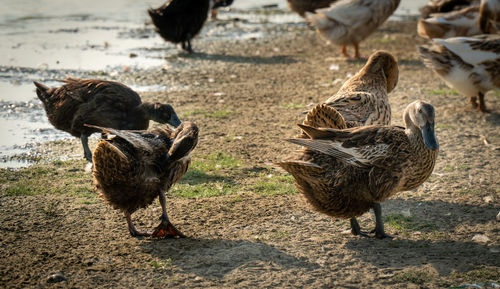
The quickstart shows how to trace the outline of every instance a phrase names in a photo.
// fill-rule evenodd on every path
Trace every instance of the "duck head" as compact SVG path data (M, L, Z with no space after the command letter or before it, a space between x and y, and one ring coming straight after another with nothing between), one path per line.
M389 93L396 87L398 80L399 73L398 64L395 58L387 51L379 50L372 54L369 58L363 69L364 70L369 73L383 73L386 79L387 83L387 93Z
M408 105L404 113L404 120L406 128L415 131L420 131L423 141L426 147L431 150L435 150L439 149L439 145L434 131L434 121L435 115L434 108L431 104L418 100Z
M149 108L147 108L147 111L151 119L157 122L162 123L167 123L173 126L174 127L178 127L181 123L181 122L177 115L172 106L168 104L154 103L155 104L151 104Z

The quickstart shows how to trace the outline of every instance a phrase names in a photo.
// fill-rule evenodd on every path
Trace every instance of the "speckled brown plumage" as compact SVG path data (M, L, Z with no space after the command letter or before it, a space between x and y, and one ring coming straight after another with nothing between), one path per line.
M389 52L383 51L377 51L370 56L365 65L361 70L345 82L336 94L325 101L324 103L331 107L335 108L344 118L348 127L367 125L386 125L390 124L391 118L391 110L387 94L391 92L397 84L399 72L397 61Z
M431 0L428 4L420 8L420 11L423 17L424 18L428 18L431 14L436 13L444 13L459 10L470 6L475 4L479 4L479 0Z
M313 12L317 10L318 9L325 8L329 7L332 3L336 2L338 0L287 0L290 10L297 13L298 14L302 17L304 17L305 12Z
M164 40L174 43L181 43L183 49L189 52L193 52L191 45L190 40L197 35L203 26L207 18L210 7L210 0L170 0L159 8L147 10L148 11L156 30Z
M151 204L156 197L164 197L164 193L186 173L190 160L189 152L196 146L198 137L198 128L194 123L183 122L174 132L166 126L148 131L132 131L118 130L107 128L93 127L116 136L114 138L100 141L94 152L93 158L94 162L93 176L96 188L105 201L114 208L123 211L128 217L139 208L143 208ZM129 221L129 228L132 235L141 235ZM166 220L166 209L163 207Z
M65 85L55 88L50 88L35 81L37 95L43 104L50 123L56 128L69 133L76 137L82 138L86 158L91 162L91 156L86 137L99 130L83 125L88 124L119 129L140 130L148 128L150 119L163 123L168 123L175 126L179 125L180 121L172 107L168 104L152 103L142 103L140 96L130 88L118 82L90 79L68 78L62 81Z
M289 140L306 148L277 164L294 176L297 188L318 211L336 217L354 219L398 192L413 189L423 183L432 173L437 155L438 144L434 134L434 110L431 105L417 100L408 106L404 114L406 129L394 126L371 126L352 128L342 130L327 128L317 128L300 125L309 138L298 138ZM381 216L377 216L376 232L378 237L385 237Z

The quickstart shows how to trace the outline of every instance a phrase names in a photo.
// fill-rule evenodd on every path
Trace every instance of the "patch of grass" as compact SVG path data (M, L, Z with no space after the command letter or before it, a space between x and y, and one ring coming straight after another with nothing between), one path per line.
M390 214L392 215L385 216L385 223L399 231L419 231L423 229L430 229L435 228L435 225L431 223L420 223L412 217L408 217L400 214Z
M432 95L441 95L445 96L450 95L459 95L459 94L456 90L446 89L433 89L426 92Z
M282 107L289 109L299 109L304 107L304 104L302 103L298 104L290 103L285 103L287 104L283 104Z
M213 171L223 169L232 169L238 167L242 165L242 161L232 157L222 152L215 152L208 155L202 155L197 157L202 160L196 160L192 162L191 168L195 170L204 171Z
M478 283L495 282L500 282L500 268L496 267L492 267L490 268L486 267L482 268L473 270L465 272L453 272L450 274L450 278L455 279L462 279L466 282Z
M253 186L253 191L258 194L265 195L274 195L293 194L297 193L297 192L293 183L293 177L289 175L279 175L275 176L269 175L264 179L260 178Z
M415 284L422 285L433 280L435 278L435 274L433 274L429 272L421 270L406 270L405 272L401 272L396 274L394 277L395 280L405 282L410 282Z
M468 195L477 194L481 192L482 191L478 189L468 188L462 188L464 189L460 189L457 193L463 195Z
M450 124L443 123L439 123L435 125L435 128L438 129L453 129L456 127Z
M171 193L179 197L188 198L198 198L219 196L232 194L238 191L238 188L235 184L217 181L215 182L201 183L196 185L182 184L180 183L174 186L174 187L171 191Z
M158 269L166 269L169 267L173 266L172 259L170 258L166 259L159 259L151 261L150 264L153 268Z
M463 171L465 171L470 169L470 166L463 164L459 165L448 165L444 168L443 169L444 172Z

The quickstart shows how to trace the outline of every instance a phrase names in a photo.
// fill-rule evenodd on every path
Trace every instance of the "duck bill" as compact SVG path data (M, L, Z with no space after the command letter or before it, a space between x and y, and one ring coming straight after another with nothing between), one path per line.
M168 122L171 125L176 128L181 124L181 122L177 115L175 114L176 113L172 114Z
M423 140L426 147L431 150L436 150L440 147L439 146L434 130L434 123L427 122L425 126L421 129L422 133Z

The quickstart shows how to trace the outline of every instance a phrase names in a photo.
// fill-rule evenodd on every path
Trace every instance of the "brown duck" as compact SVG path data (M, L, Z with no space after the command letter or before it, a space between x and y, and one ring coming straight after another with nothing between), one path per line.
M140 96L130 88L118 82L90 79L67 78L61 81L66 84L57 88L50 88L38 82L34 82L38 98L42 101L50 123L56 128L80 138L84 149L84 156L90 163L92 159L91 152L88 146L88 138L92 133L100 131L94 128L83 125L88 124L119 129L138 130L148 129L150 119L162 123L167 123L176 127L180 125L180 121L172 107L167 104L142 102Z
M421 101L416 101L408 105L404 113L405 128L394 126L370 126L345 129L320 128L304 125L299 125L310 139L295 138L288 141L306 147L288 159L277 164L294 176L298 190L302 192L315 209L333 217L350 218L351 224L351 232L355 235L370 236L366 233L362 232L356 218L373 207L376 219L376 226L373 232L377 238L392 237L385 233L380 204L397 192L414 189L424 182L432 173L438 152L438 143L434 133L434 109L432 105ZM332 123L338 122L338 114L328 116ZM324 108L336 111L322 104L318 109ZM323 115L330 115L326 110Z
M175 237L186 237L170 223L166 210L165 192L185 174L190 162L190 153L196 146L198 139L198 127L192 122L183 122L176 130L172 130L166 126L147 131L133 131L119 130L94 126L89 127L114 135L111 139L101 140L95 150L93 156L94 166L93 171L94 183L102 198L114 208L124 212L128 225L129 233L134 236ZM131 220L131 214L140 208L144 208L151 204L157 196L162 208L161 223L152 233L137 230Z

